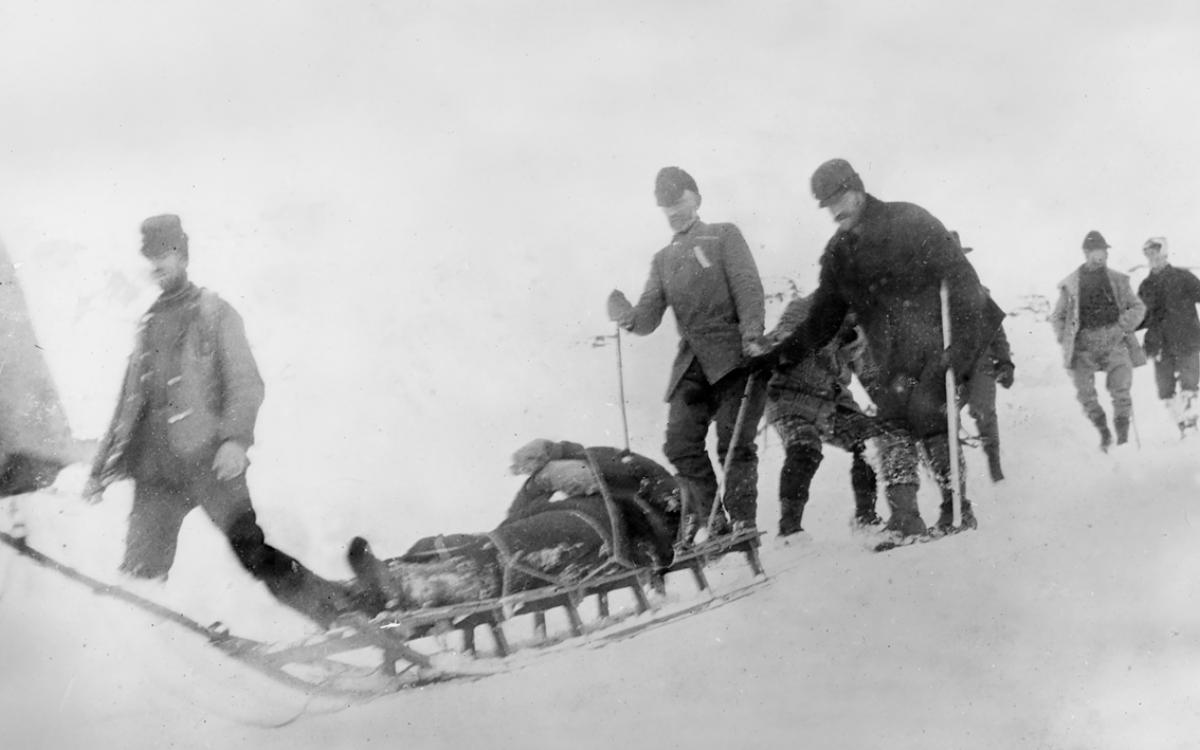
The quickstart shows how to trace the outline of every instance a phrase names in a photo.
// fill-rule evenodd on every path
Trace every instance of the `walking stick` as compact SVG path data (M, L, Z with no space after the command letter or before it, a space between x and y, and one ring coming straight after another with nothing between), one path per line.
M618 323L615 327L616 332L615 336L616 342L619 394L624 440L624 448L627 453L630 449L630 445L623 374L622 344L621 341L621 328Z
M719 506L723 511L725 507L724 496L728 492L729 486L728 476L731 469L735 449L743 426L748 405L755 381L756 373L750 373L740 402L735 424L723 465L722 486L714 497L706 528L712 526Z
M945 375L947 428L953 503L961 520L962 508L961 477L959 459L960 447L958 441L958 408L956 395L954 371L948 366ZM951 345L949 295L947 283L943 280L940 286L941 319L944 350L948 351Z

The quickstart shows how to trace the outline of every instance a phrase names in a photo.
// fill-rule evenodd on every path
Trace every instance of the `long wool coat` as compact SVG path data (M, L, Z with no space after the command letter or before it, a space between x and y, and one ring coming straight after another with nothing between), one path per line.
M948 363L959 380L966 380L1000 322L986 305L987 295L956 240L935 217L919 206L901 202L885 203L868 194L857 232L837 232L827 244L821 259L820 279L809 316L778 348L784 358L799 358L829 342L838 331L847 313L853 311L866 339L869 358L878 370L871 394L881 420L896 423L918 437L946 432L940 286L944 280L949 290L951 332Z

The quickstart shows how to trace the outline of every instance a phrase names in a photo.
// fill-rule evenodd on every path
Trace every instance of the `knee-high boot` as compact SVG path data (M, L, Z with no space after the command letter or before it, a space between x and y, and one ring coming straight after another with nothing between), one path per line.
M876 472L863 456L863 447L857 447L852 451L851 482L855 500L855 514L854 523L860 526L871 526L881 524L882 520L876 512L877 490L878 481Z
M811 482L823 458L821 451L804 444L797 444L787 448L780 480L780 511L779 535L785 536L802 531L802 517L809 495Z
M886 530L899 532L903 536L922 534L926 532L926 526L920 515L917 503L917 492L918 488L916 484L897 484L887 486L886 495L890 510L890 517L886 526Z

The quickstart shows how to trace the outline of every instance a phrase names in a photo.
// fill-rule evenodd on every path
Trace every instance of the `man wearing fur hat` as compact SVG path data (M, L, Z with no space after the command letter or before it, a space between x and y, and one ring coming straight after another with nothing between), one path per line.
M974 270L951 233L925 209L909 203L881 201L865 191L861 177L845 159L832 159L819 166L811 178L812 191L821 208L827 209L838 227L822 254L819 282L807 317L773 352L771 358L784 366L824 347L836 336L848 312L855 312L875 372L868 390L884 430L879 439L881 471L891 514L885 529L899 539L923 534L927 530L917 505L919 456L927 455L943 495L938 527L945 530L954 526L953 492L946 408L945 372L951 370L960 386L969 378L998 321L987 315L986 296ZM951 337L949 350L942 346L940 289L944 282L949 292ZM977 522L961 481L961 526L974 529Z
M626 330L644 336L656 330L667 308L672 308L681 338L666 393L669 409L664 452L680 476L690 505L686 525L707 518L717 490L716 475L705 447L710 424L716 424L718 457L723 463L729 450L732 454L729 476L724 477L726 508L735 530L755 527L757 510L757 453L755 438L765 399L765 386L744 368L744 356L759 354L764 326L764 294L756 263L739 229L732 223L704 223L697 213L702 200L694 178L678 167L664 167L656 176L655 197L674 234L670 243L652 258L648 280L636 305L632 305L621 291L613 290L608 301L608 316ZM733 434L744 395L745 407L741 433ZM718 516L710 534L725 531L724 516Z
M199 505L226 536L242 566L264 583L277 599L326 627L347 605L342 588L315 575L291 557L267 544L252 506L245 475L264 386L245 335L242 319L228 302L188 281L189 245L177 215L159 215L143 221L141 254L152 264L152 274L162 292L141 320L112 423L102 439L84 495L89 502L99 502L107 485L121 478L133 478L134 496L121 571L135 578L165 580L174 561L178 536L184 517Z
M1107 451L1113 440L1105 412L1099 401L1095 383L1095 374L1103 372L1112 403L1114 428L1118 446L1127 442L1132 410L1130 392L1133 368L1145 364L1146 359L1133 333L1144 317L1145 304L1133 293L1128 276L1107 268L1109 245L1101 233L1094 230L1087 233L1081 245L1086 261L1058 284L1059 296L1050 321L1063 352L1063 365L1071 372L1078 399L1086 415L1099 431L1101 449Z
M1162 237L1151 237L1142 247L1150 267L1149 276L1139 285L1138 295L1146 305L1146 315L1140 327L1145 328L1144 353L1153 360L1158 393L1182 434L1197 427L1197 388L1200 381L1200 320L1195 306L1200 302L1200 280L1190 271L1170 265L1167 256L1167 240Z

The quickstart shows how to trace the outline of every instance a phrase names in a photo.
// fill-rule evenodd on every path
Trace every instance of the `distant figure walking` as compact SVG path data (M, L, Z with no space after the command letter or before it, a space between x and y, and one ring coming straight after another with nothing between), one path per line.
M1085 262L1058 284L1059 296L1050 321L1063 352L1063 364L1071 372L1078 399L1086 415L1099 431L1101 449L1107 451L1113 441L1105 412L1099 401L1095 383L1096 373L1103 372L1112 403L1113 421L1118 446L1127 442L1132 409L1130 394L1133 368L1145 364L1146 358L1133 333L1143 319L1146 308L1141 299L1132 292L1129 277L1107 267L1109 245L1099 231L1088 231L1082 244Z
M1197 390L1200 379L1200 319L1195 306L1200 302L1200 279L1187 270L1170 265L1168 261L1167 240L1162 237L1153 237L1144 242L1143 251L1150 265L1149 276L1139 285L1138 295L1146 305L1146 315L1140 327L1145 328L1144 349L1146 356L1153 360L1158 395L1183 435L1197 427Z

